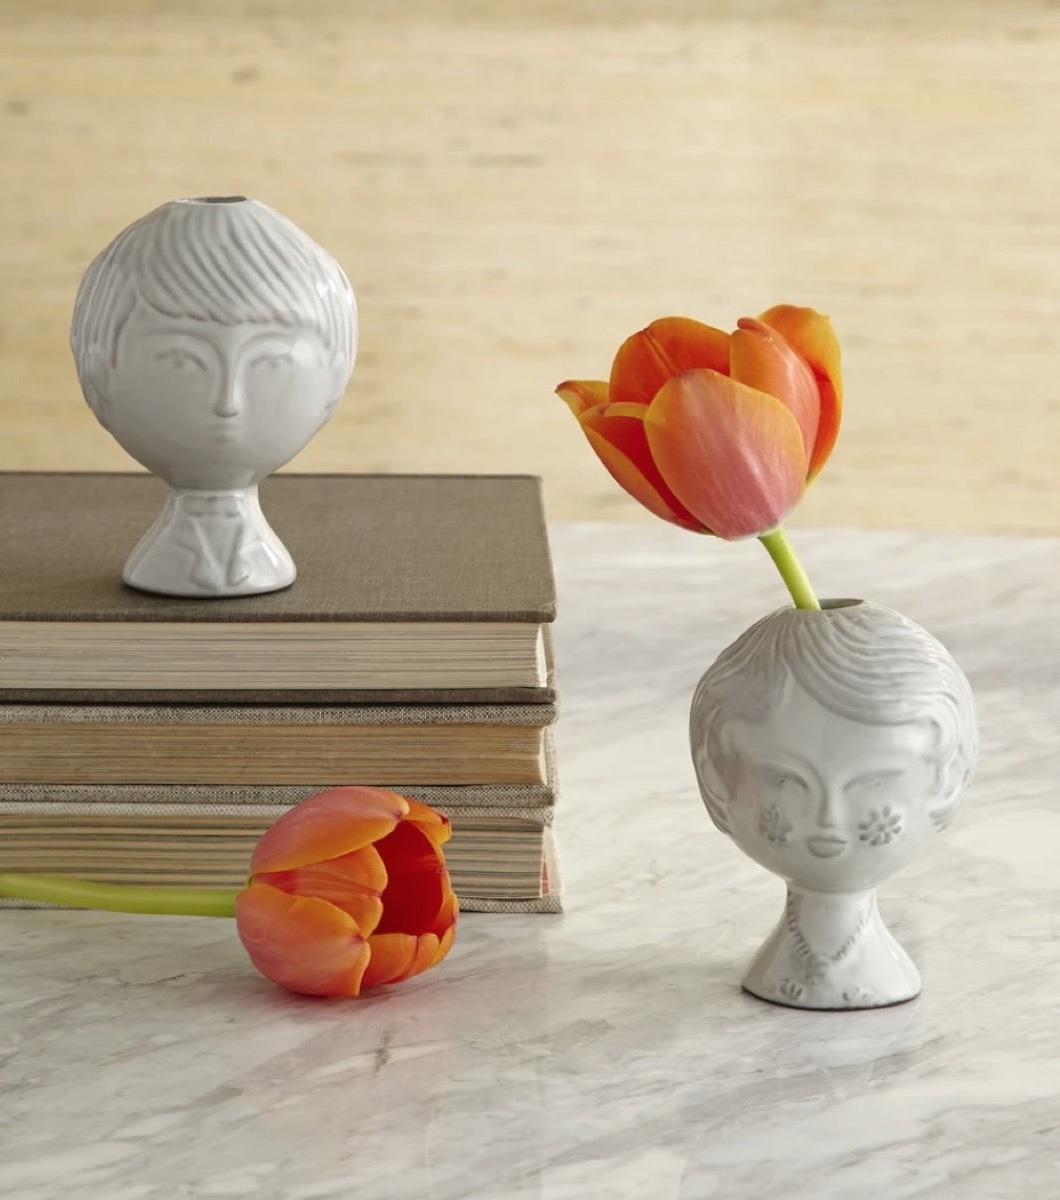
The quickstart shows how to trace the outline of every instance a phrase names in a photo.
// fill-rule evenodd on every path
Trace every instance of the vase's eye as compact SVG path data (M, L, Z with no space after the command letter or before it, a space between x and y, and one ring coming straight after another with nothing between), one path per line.
M187 350L175 347L159 352L156 356L157 360L165 363L177 372L186 373L204 372L208 369L206 363L196 355Z
M795 794L801 794L807 790L806 782L800 775L790 769L773 764L762 764L757 772L762 783L771 791Z
M867 772L856 777L849 786L862 793L879 793L897 780L901 779L903 773L899 770L879 770Z
M273 373L290 368L295 361L290 351L281 351L259 355L253 362L251 366Z
M774 786L779 790L794 790L805 791L806 785L802 778L790 772L785 772L781 771L776 773L774 777Z

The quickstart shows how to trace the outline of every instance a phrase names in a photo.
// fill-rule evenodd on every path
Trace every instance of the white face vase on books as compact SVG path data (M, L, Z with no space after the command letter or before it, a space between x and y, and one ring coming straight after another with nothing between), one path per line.
M89 265L77 293L70 340L83 393L99 421L132 457L171 486L163 512L131 554L122 573L126 584L149 592L195 597L248 595L278 590L292 583L297 572L290 555L265 518L258 503L257 483L295 456L329 420L350 378L356 353L357 316L353 289L337 262L290 221L259 202L241 197L212 197L167 203L127 227Z
M884 925L876 905L876 886L908 863L952 820L974 767L978 739L973 697L967 679L944 647L924 629L889 609L861 601L830 601L817 610L788 608L762 619L722 653L701 679L693 700L690 728L692 751L701 793L714 822L749 856L788 883L783 917L755 956L742 983L747 992L778 1004L811 1009L855 1009L895 1004L916 997L922 987L916 966Z

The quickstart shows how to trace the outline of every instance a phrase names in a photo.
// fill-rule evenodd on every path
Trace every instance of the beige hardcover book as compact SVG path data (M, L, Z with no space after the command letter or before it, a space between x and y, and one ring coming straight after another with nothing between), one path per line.
M255 843L283 810L245 806L236 811L216 812L207 820L187 814L158 815L145 810L103 813L70 807L61 813L12 811L6 804L0 814L0 871L74 877L90 881L232 889L242 885ZM452 837L444 849L455 889L464 909L517 910L559 911L560 899L551 827L529 818L454 809L447 813L452 823Z
M247 806L277 813L311 795L350 780L314 779L309 783L238 785L150 783L144 784L85 784L0 782L0 813L66 813L93 812L116 817L141 812L206 819L215 814L237 813ZM528 819L538 824L551 824L558 790L552 729L544 730L545 779L540 783L506 784L491 783L464 785L412 784L396 775L378 784L449 813L458 811Z
M538 478L527 476L273 476L262 482L262 510L296 560L299 576L291 588L269 595L215 600L167 598L136 592L120 582L124 560L162 509L166 486L149 475L0 472L0 699L111 702L201 701L346 703L399 701L539 701L553 699L545 632L555 613L555 590Z
M110 877L146 882L209 886L238 886L256 838L289 807L331 784L321 783L249 786L186 785L101 785L0 783L0 868L96 878L120 866L125 873ZM407 786L390 780L385 786L438 808L452 820L454 834L445 851L464 911L556 913L562 910L562 896L552 827L558 788L551 730L545 729L546 778L542 784L493 784L458 786ZM219 874L211 857L219 846L226 860ZM0 899L0 907L23 907L23 902ZM62 861L48 855L62 850Z
M544 733L556 718L556 705L285 706L59 705L0 705L0 783L276 785L298 783L307 778L378 784L396 777L411 785L542 784L546 776Z

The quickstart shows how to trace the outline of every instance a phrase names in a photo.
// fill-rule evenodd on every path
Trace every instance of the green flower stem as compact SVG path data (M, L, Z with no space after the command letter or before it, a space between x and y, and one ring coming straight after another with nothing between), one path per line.
M219 889L144 886L96 883L61 877L51 877L17 873L0 873L0 897L4 897L56 904L66 907L143 914L233 917L237 891Z
M796 608L820 610L820 606L809 579L794 552L783 529L779 526L773 530L761 535L759 539L769 553L792 597Z

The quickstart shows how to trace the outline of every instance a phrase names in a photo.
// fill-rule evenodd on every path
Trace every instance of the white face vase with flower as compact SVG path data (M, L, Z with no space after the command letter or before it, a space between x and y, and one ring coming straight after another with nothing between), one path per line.
M934 834L947 826L961 800L975 762L977 742L974 702L966 677L943 647L925 630L895 612L867 602L838 601L816 610L783 609L760 621L723 652L701 680L693 700L690 725L692 754L701 793L713 820L748 856L785 880L789 890L781 920L754 959L743 986L760 998L803 1007L832 1009L888 1005L910 999L920 991L919 972L881 922L874 888L921 852Z
M788 882L784 916L754 959L743 982L746 991L769 1001L807 1009L871 1008L909 1000L921 990L917 969L881 921L874 888L906 864L951 820L969 780L976 759L977 731L972 689L958 666L934 636L894 611L861 600L819 603L780 526L833 451L839 428L842 400L839 345L828 318L808 308L777 304L755 318L742 318L732 333L682 317L663 317L627 339L617 351L608 381L568 381L557 388L613 478L656 515L692 532L733 540L757 536L779 569L795 604L759 621L718 657L700 681L691 709L691 749L699 788L714 822L750 857Z
M295 563L261 512L256 485L300 451L329 419L350 377L356 352L357 322L353 289L335 260L290 221L261 203L241 197L217 197L167 203L128 227L89 265L78 291L70 339L84 395L99 421L133 458L171 485L164 511L129 557L122 576L129 585L151 592L206 597L255 594L284 588L295 579Z

